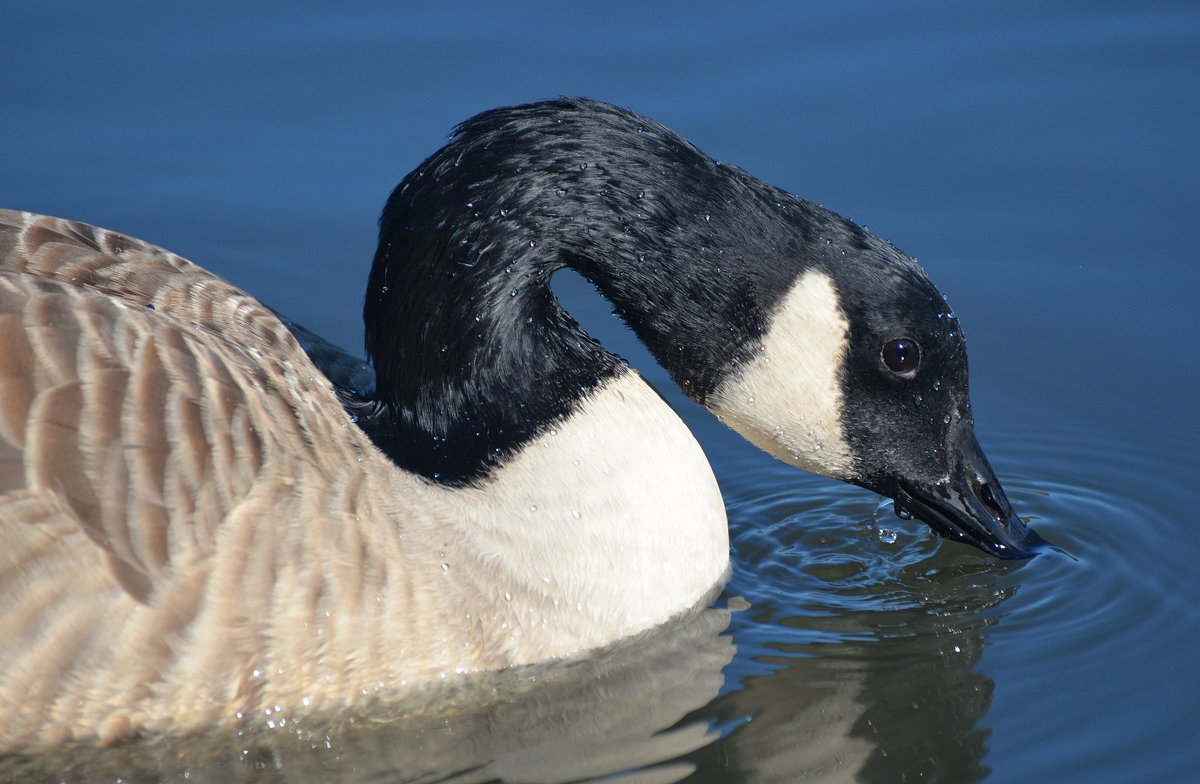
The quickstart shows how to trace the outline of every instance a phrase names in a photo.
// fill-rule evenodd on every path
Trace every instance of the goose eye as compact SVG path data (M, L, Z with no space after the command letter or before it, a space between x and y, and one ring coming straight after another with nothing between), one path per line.
M883 347L881 356L886 367L895 374L903 378L912 378L919 368L921 351L918 342L909 338L897 338L886 343Z

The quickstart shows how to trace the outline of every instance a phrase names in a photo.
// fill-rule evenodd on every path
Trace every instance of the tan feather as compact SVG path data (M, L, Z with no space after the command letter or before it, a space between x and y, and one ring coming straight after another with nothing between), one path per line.
M67 739L115 739L137 730L174 730L236 722L278 706L330 709L373 694L473 670L501 668L596 647L659 623L698 600L722 578L727 555L722 504L704 457L681 423L632 372L611 395L597 394L599 424L563 426L562 447L532 449L487 488L452 492L395 468L351 422L325 379L276 316L254 298L178 256L131 238L77 222L0 210L0 749L39 745ZM683 559L694 575L686 581L659 567L683 535L660 523L662 541L628 544L630 529L651 527L644 516L664 517L662 507L627 510L659 480L639 472L629 501L608 488L633 466L621 461L622 444L649 431L665 433L649 459L677 461L696 508L686 524L706 526L703 555ZM574 493L599 510L593 531L575 519L572 538L553 542L535 527L527 540L497 524L539 507L554 513L543 478L577 445L600 450L592 463L600 484L577 472ZM619 549L633 563L656 564L651 575L613 576L610 553ZM629 593L589 598L583 587L611 579ZM545 582L531 569L548 560L561 565L562 576Z

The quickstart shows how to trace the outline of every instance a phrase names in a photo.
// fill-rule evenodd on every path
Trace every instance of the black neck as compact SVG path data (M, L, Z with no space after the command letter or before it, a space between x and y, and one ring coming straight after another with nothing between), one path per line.
M670 131L641 117L597 102L565 99L484 113L459 127L452 141L407 177L391 195L380 221L380 239L364 307L368 353L377 369L377 398L364 412L363 426L399 466L444 483L458 486L482 479L521 446L575 410L592 389L624 370L621 362L588 336L555 300L548 281L557 268L571 267L595 284L689 395L701 402L762 335L769 312L803 266L794 264L822 245L815 237L835 216L713 160Z

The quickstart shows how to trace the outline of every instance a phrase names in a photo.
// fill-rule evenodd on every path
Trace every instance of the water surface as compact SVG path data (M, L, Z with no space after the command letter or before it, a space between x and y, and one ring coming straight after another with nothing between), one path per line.
M391 186L439 145L452 124L486 107L564 94L587 94L627 106L670 125L711 154L866 224L921 260L955 307L968 335L979 436L1018 511L1061 548L1016 566L937 539L921 524L899 519L874 495L775 464L686 401L597 299L569 280L557 286L581 321L661 387L702 440L729 503L735 571L717 607L589 662L497 676L486 701L444 691L339 717L308 717L249 733L2 761L0 778L86 780L509 782L615 780L641 782L878 781L1099 782L1184 781L1195 775L1200 613L1195 327L1197 272L1193 217L1200 202L1200 12L1184 2L961 4L818 3L690 4L688 12L612 3L594 12L559 3L430 5L209 2L190 6L26 4L5 11L0 59L10 77L1 104L0 203L75 218L146 238L210 267L331 340L358 347L360 295L373 247L373 221Z

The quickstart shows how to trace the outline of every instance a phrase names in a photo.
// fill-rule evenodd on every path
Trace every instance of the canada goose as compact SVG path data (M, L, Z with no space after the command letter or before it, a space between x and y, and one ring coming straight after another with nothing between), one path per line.
M853 223L710 158L664 126L596 100L562 99L486 112L460 125L450 141L403 180L386 203L363 311L375 390L346 370L355 364L321 341L308 341L323 375L275 313L232 285L163 249L81 223L16 211L0 215L0 748L193 728L276 710L299 711L474 670L503 668L590 650L655 626L713 596L728 569L727 519L712 471L694 437L652 388L562 311L548 284L555 269L572 267L598 287L685 391L755 444L790 464L883 493L941 533L1006 558L1028 557L1042 540L1015 516L973 435L962 332L937 289L910 258Z

